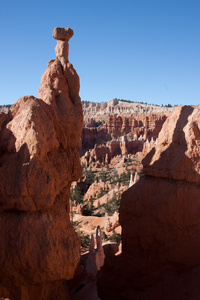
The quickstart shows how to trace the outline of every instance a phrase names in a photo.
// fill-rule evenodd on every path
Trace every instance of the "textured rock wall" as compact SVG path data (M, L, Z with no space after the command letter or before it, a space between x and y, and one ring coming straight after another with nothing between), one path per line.
M122 141L122 137L121 139L109 141L108 141L105 146L104 144L100 145L95 145L93 149L91 149L85 153L85 155L81 157L81 162L87 166L91 163L97 164L102 163L103 165L106 163L110 163L110 161L113 157L118 155L122 155L122 156L130 154L134 154L140 151L142 151L144 143L144 140L126 140L126 139ZM146 151L151 150L146 147Z
M79 240L69 220L69 193L71 182L80 178L82 174L77 149L80 145L83 120L81 102L79 96L79 78L72 66L68 61L68 47L69 33L73 33L69 28L58 29L54 36L58 41L56 48L57 58L48 63L47 69L42 77L38 99L32 96L22 97L12 106L7 117L1 115L0 145L0 225L1 229L0 242L0 295L9 297L13 299L50 299L56 292L61 293L62 297L58 295L58 299L68 299L66 287L63 286L63 281L72 278L79 259ZM66 36L60 40L60 32Z
M100 125L96 127L87 127L88 122L87 124L86 120L82 133L82 148L79 153L82 155L88 150L94 147L95 144L99 144L103 142L107 141L112 138L117 138L129 134L133 138L137 139L141 136L143 136L145 140L148 139L149 143L152 138L155 142L161 129L163 124L168 116L167 114L161 114L153 115L155 114L146 115L140 114L142 115L126 116L126 114L123 116L113 115L107 116L105 123ZM90 125L95 123L94 118L91 124L91 119L89 122Z
M159 136L157 144L145 158L143 162L145 175L134 185L122 195L119 214L122 228L122 255L118 258L113 258L112 262L108 262L99 278L99 291L101 299L198 299L200 289L194 286L194 276L192 270L200 265L200 242L199 238L200 230L200 200L199 196L200 188L200 165L199 161L200 145L200 108L178 107L165 122ZM115 273L120 273L120 278L112 273L115 267ZM187 284L180 285L181 280ZM200 274L198 269L195 273ZM170 285L174 286L171 290Z
M156 139L162 127L162 126L165 121L167 117L167 115L163 114L158 114L156 115L152 114L147 116L142 114L140 115L126 117L126 115L122 116L113 115L109 117L104 126L107 130L107 134L108 134L113 137L117 137L130 133L135 134L137 138L141 135L144 135L146 128L147 134L147 136L150 140L152 137Z
M175 109L172 107L170 108L166 107L162 107L158 106L139 103L135 103L131 102L131 103L118 100L115 99L108 102L102 103L92 103L84 102L83 105L83 110L84 118L89 116L90 118L93 117L97 119L97 118L101 120L104 119L105 114L114 114L119 115L130 114L128 115L135 114L133 115L140 114L153 114L168 113L173 111Z

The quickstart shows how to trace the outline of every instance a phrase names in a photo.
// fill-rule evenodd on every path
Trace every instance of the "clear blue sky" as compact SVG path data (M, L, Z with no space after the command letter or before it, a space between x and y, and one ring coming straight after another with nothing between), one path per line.
M26 95L33 95L37 97L41 76L45 70L48 61L55 58L55 50L56 42L52 37L53 27L62 26L71 27L74 31L74 35L70 41L70 50L69 59L79 74L81 85L80 95L82 100L95 101L108 101L115 98L158 104L170 104L174 105L187 104L200 104L200 0L99 0L59 0L55 1L29 0L24 1L8 0L1 0L0 7L0 34L1 38L0 61L1 70L0 75L0 104L13 104L20 97Z

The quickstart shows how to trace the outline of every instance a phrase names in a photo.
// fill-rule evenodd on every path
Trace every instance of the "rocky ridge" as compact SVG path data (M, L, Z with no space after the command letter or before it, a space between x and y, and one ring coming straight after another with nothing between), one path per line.
M138 103L122 101L116 99L106 102L102 103L88 102L87 101L83 103L83 107L84 121L87 122L93 118L96 120L101 120L99 121L105 120L106 116L109 115L135 115L139 114L146 115L152 114L169 113L173 111L175 109L172 107L162 107L154 105Z

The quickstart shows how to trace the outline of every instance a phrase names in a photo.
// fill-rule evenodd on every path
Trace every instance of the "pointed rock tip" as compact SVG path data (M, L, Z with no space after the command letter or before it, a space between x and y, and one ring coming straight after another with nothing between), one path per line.
M67 27L55 27L53 31L53 35L52 33L53 38L55 38L57 40L61 40L65 41L63 40L69 41L69 40L73 35L74 34L72 29L71 29Z

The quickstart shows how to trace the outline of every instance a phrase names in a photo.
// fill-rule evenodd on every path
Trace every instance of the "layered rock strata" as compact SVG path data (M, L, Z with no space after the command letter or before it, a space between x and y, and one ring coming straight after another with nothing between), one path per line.
M22 97L12 106L7 116L1 114L0 148L0 225L1 229L0 242L0 296L6 296L12 299L50 299L54 297L58 299L69 299L63 281L72 278L79 259L79 240L70 222L69 215L69 193L71 182L80 178L82 174L77 150L80 146L80 140L83 122L82 109L79 93L79 78L73 67L68 60L68 41L74 32L68 28L55 28L53 35L58 41L56 48L56 59L49 62L46 70L41 79L41 83L38 99L32 96Z
M159 136L157 144L146 157L143 161L145 176L141 177L139 181L124 193L122 197L119 214L122 228L122 255L108 262L99 276L99 292L101 299L198 299L200 289L196 282L194 275L200 276L199 266L200 262L200 244L199 240L200 228L200 200L199 196L200 188L200 122L200 108L178 107L165 122Z
M121 116L115 115L108 115L107 118L103 124L101 123L95 122L95 119L89 120L88 122L84 121L84 126L82 134L82 148L80 152L82 156L87 150L88 150L94 147L95 144L99 144L106 141L128 135L129 138L133 140L138 140L142 136L144 140L149 142L153 139L155 141L166 119L169 114L160 113L156 115L155 114L147 115L142 114L138 115L133 115L127 116L126 114ZM140 147L136 151L141 151Z
M121 115L130 114L128 115L135 114L133 115L140 114L146 115L153 114L168 113L173 111L175 109L172 107L163 107L141 103L137 103L125 101L115 99L109 101L105 103L99 103L87 102L87 101L83 103L83 108L84 118L90 117L95 118L100 120L104 119L105 115L112 114L119 115Z
M142 114L138 115L134 115L128 116L124 115L120 116L114 115L109 116L108 121L107 119L104 125L106 129L106 133L112 137L117 137L128 134L131 134L133 138L139 138L140 135L145 135L145 139L149 138L149 141L152 137L155 139L157 138L162 126L166 119L168 115L169 114L155 114L147 115Z
M128 157L129 154L135 154L139 152L140 152L140 155L144 157L156 144L157 142L157 138L154 142L153 137L149 143L148 139L145 141L143 137L141 137L138 139L132 139L126 136L123 136L116 139L111 140L113 141L109 141L105 144L95 145L93 149L91 149L85 153L85 155L81 157L81 163L87 167L93 165L93 166L98 165L105 166L105 165L110 163L111 159L119 155Z

